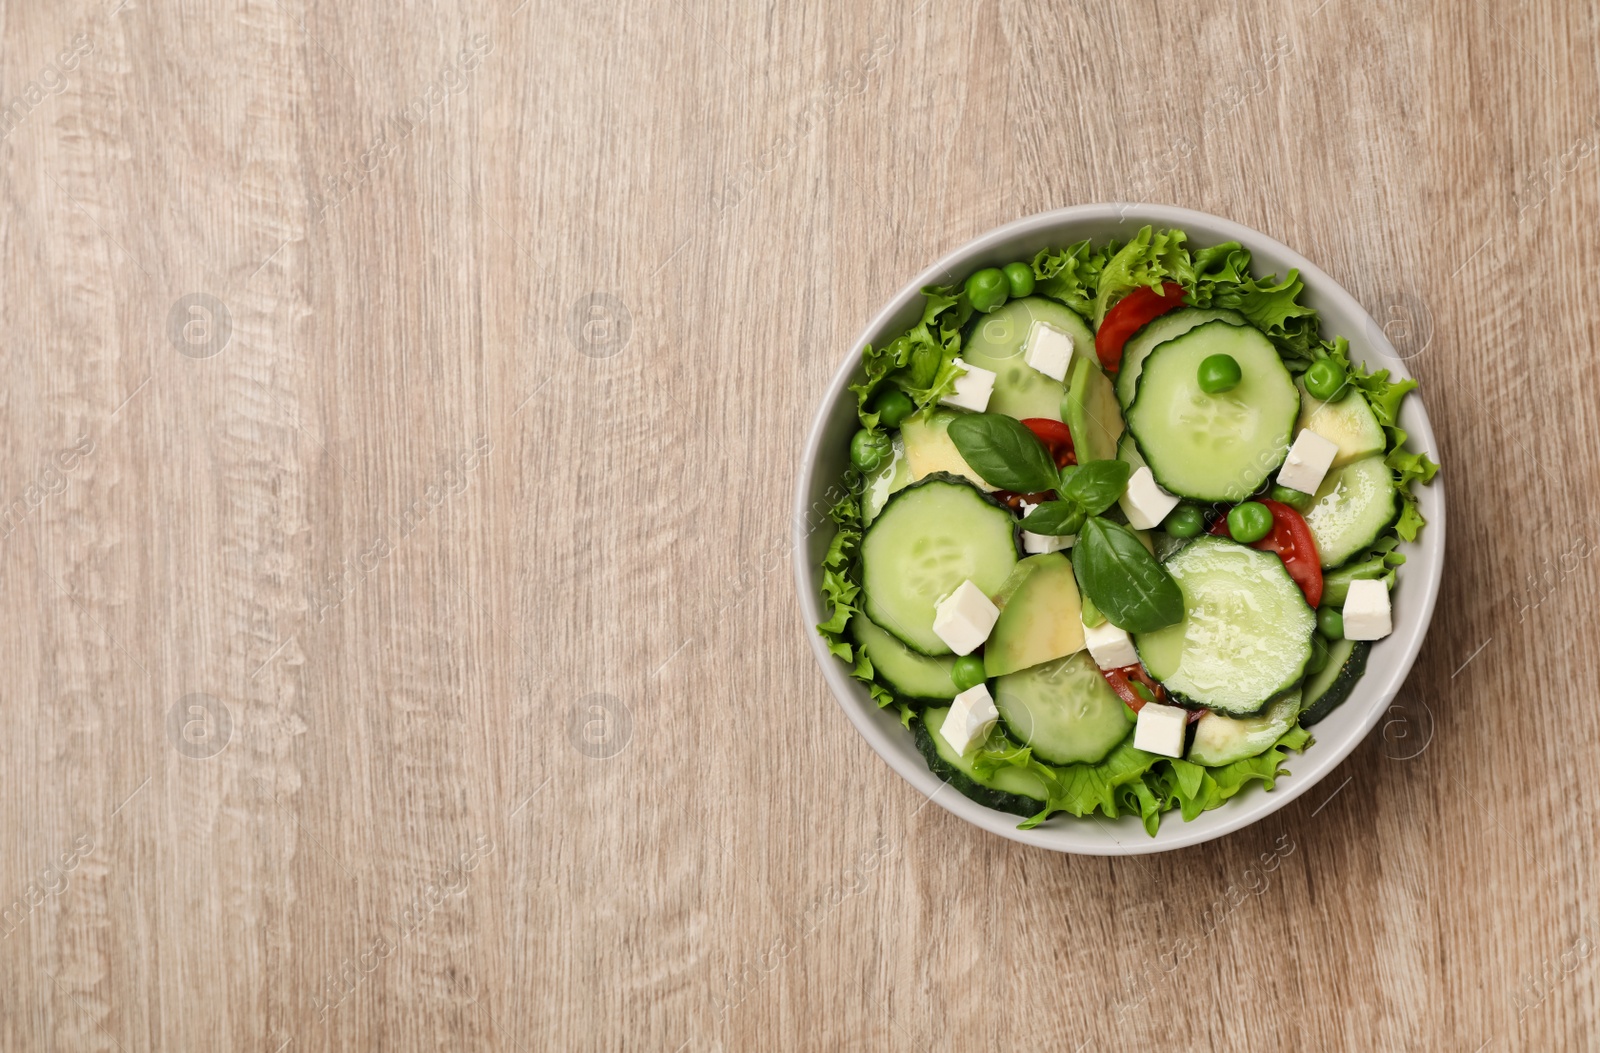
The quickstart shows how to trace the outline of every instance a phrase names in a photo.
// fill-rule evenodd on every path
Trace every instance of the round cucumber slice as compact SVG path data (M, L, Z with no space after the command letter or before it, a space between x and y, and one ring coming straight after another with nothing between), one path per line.
M1255 715L1272 699L1299 684L1310 658L1317 617L1277 556L1216 536L1204 536L1190 543L1165 563L1184 596L1185 614L1176 624L1135 636L1136 647L1147 670L1184 701L1235 716Z
M947 706L925 710L916 726L916 743L931 771L969 798L987 807L1017 815L1030 816L1039 812L1048 793L1037 775L1025 769L1014 767L999 768L992 776L980 776L973 768L971 755L957 755L939 732L949 711ZM989 745L1007 748L1013 745L997 730L990 735Z
M1261 754L1273 745L1294 723L1301 706L1301 691L1296 688L1270 703L1261 714L1250 717L1231 717L1215 712L1207 713L1198 720L1186 759L1194 763L1212 767L1218 767Z
M1050 764L1099 763L1132 731L1124 705L1085 650L1075 654L997 678L995 682L995 704L1012 738L1032 748L1035 757Z
M1235 325L1248 325L1246 318L1235 311L1223 309L1179 308L1150 321L1126 342L1116 381L1116 389L1119 400L1124 409L1132 403L1145 358L1160 344L1179 336L1206 322L1220 320Z
M1204 323L1156 347L1146 359L1125 419L1158 483L1171 493L1205 502L1236 502L1255 492L1285 460L1299 412L1299 391L1272 343L1259 330L1218 320ZM1214 354L1230 354L1242 369L1242 382L1225 393L1207 394L1198 384L1199 363Z
M871 663L877 679L906 701L933 700L951 700L959 693L951 676L956 660L955 656L929 657L913 651L898 639L872 622L867 616L858 613L849 620L852 636Z
M861 545L862 587L867 617L919 653L931 656L951 654L951 649L933 630L936 604L969 579L988 596L998 593L1018 561L1016 522L1010 510L963 480L941 472L893 494L866 532Z
M1398 488L1382 454L1373 454L1328 473L1304 518L1316 544L1321 564L1324 568L1336 567L1371 546L1394 521L1399 513Z
M986 411L1021 418L1044 418L1060 420L1065 385L1029 366L1024 359L1026 341L1035 321L1044 322L1068 334L1073 339L1074 357L1085 354L1094 357L1094 338L1085 321L1067 306L1042 297L1028 297L1011 301L991 314L975 314L964 338L960 357L968 364L993 371L998 375Z

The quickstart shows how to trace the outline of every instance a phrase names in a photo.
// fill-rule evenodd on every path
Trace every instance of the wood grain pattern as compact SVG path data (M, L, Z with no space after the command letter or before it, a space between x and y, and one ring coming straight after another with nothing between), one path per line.
M1597 589L1592 491L1599 481L1594 229L1600 210L1600 24L1595 3L1219 3L621 4L67 1L0 5L0 338L7 367L0 432L0 668L0 1048L79 1050L1125 1049L1584 1049L1600 1034L1593 689L1600 652L1582 600ZM1398 710L1320 789L1251 831L1156 859L1062 859L981 834L924 802L876 759L838 712L810 658L788 574L786 520L798 448L821 387L865 318L926 262L988 227L1045 208L1103 199L1174 202L1236 218L1303 250L1349 288L1414 358L1450 476L1451 559L1436 625Z

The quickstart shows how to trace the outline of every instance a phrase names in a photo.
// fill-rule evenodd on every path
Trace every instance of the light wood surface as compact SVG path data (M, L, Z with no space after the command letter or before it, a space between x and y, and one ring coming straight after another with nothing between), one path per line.
M1219 3L621 4L62 1L0 4L0 339L7 366L1 416L0 1049L19 1050L1221 1049L1590 1049L1600 1031L1596 904L1595 531L1600 92L1594 3ZM1324 785L1256 828L1196 849L1129 861L1058 857L985 835L924 802L871 753L829 697L805 642L787 562L788 505L800 442L824 382L864 319L925 263L994 224L1066 203L1143 198L1237 218L1300 249L1348 287L1415 357L1450 482L1450 560L1436 624L1399 709Z

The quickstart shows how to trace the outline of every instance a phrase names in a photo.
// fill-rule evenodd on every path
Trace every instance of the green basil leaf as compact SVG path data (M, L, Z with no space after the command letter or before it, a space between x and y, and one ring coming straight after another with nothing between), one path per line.
M1100 517L1090 517L1081 528L1072 559L1081 590L1111 623L1129 632L1149 632L1177 622L1184 614L1183 596L1175 580L1155 559L1127 527Z
M958 416L948 427L948 435L966 462L990 485L1020 493L1032 493L1054 489L1058 480L1055 464L1047 448L1028 428L1015 418L998 414L983 413Z
M1070 475L1063 473L1059 492L1062 499L1077 503L1087 515L1098 515L1113 505L1125 491L1132 472L1132 466L1124 461L1113 459L1092 461L1079 466Z
M1040 535L1068 536L1076 534L1083 525L1087 516L1083 508L1074 501L1047 501L1038 505L1021 522L1023 529Z

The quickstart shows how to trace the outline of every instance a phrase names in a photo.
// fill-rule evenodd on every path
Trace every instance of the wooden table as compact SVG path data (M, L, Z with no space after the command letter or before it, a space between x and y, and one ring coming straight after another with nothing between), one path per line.
M0 112L5 618L0 623L0 1048L67 1050L1307 1049L1591 1049L1599 1031L1593 627L1597 402L1595 225L1600 204L1596 5L1282 3L735 5L243 1L226 5L70 0L5 7ZM1421 375L1450 484L1450 563L1435 627L1398 710L1328 781L1258 827L1190 851L1122 861L1049 855L983 834L924 802L869 751L830 698L807 647L787 564L789 500L799 444L825 380L866 318L927 261L999 222L1066 203L1169 201L1232 217L1300 248L1360 298Z

